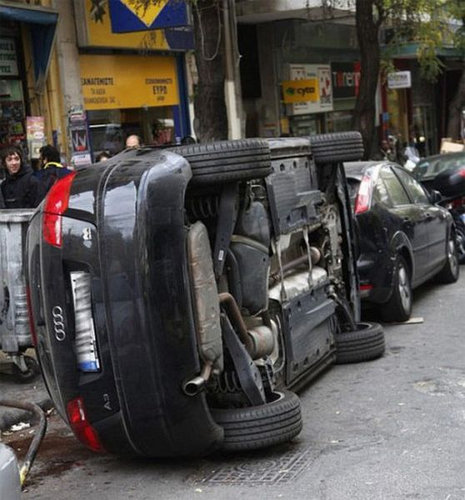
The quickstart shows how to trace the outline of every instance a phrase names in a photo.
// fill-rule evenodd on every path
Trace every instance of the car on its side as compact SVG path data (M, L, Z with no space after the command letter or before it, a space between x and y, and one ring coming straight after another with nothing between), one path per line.
M399 165L388 161L345 162L345 172L354 209L359 243L359 254L357 264L360 280L360 291L362 300L377 307L384 321L405 321L410 318L412 309L412 290L435 276L442 283L452 283L458 280L459 272L458 258L455 243L455 227L451 213L435 203L440 198L439 193L430 193L405 169Z

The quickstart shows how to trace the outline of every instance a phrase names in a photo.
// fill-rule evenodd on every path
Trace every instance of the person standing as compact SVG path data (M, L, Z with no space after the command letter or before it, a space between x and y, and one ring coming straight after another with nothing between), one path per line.
M35 208L41 201L45 195L45 191L39 180L34 176L34 172L30 166L24 164L21 150L15 146L8 146L1 151L1 166L6 170L5 179L1 185L1 191L3 199L4 207L9 209L20 208Z
M66 176L73 171L72 170L62 165L59 152L56 148L50 145L47 145L40 148L40 161L41 167L35 174L44 187L47 193L56 180Z

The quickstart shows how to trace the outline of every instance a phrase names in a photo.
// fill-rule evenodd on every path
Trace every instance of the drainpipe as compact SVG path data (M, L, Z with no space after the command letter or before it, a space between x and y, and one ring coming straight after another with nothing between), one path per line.
M225 97L228 114L229 128L229 139L238 139L242 138L240 104L241 106L241 97L239 83L239 79L237 75L236 57L238 57L238 49L237 44L235 7L231 0L223 0L223 17L225 44Z

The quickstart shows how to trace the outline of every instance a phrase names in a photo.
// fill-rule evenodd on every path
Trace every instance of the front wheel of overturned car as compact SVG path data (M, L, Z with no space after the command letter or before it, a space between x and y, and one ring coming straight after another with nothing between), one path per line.
M455 241L455 238L452 234L449 238L447 245L447 259L442 269L435 278L440 283L447 284L454 283L458 280L460 271L459 264L457 249Z
M336 350L336 364L342 364L353 363L372 360L380 357L384 354L385 348L385 341L383 329L380 324L363 322L357 324L357 330L335 334Z
M263 405L243 408L223 409L211 409L212 418L224 429L224 440L222 449L226 451L242 451L258 449L289 441L300 433L302 426L302 419L300 401L296 394L286 390L273 393L272 401Z
M316 135L309 137L312 152L314 159L317 164L332 163L336 163L346 161L357 161L363 159L364 150L362 138L360 133L355 131L343 132Z
M382 319L386 322L402 322L406 321L410 318L412 309L412 296L411 281L408 267L404 258L399 255L397 257L394 269L392 292L390 299L385 303L380 306L380 311Z

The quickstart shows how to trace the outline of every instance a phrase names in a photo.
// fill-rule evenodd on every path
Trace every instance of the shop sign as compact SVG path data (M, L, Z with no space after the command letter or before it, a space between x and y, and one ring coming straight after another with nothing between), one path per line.
M352 63L331 63L332 86L334 99L347 98L353 98L357 96L359 87L360 77L360 66L358 62Z
M84 0L74 4L76 15L76 23L79 47L100 47L137 49L141 51L168 50L189 50L194 48L192 30L181 28L148 30L128 33L113 33L111 24L108 0Z
M86 110L97 110L150 107L179 105L179 98L175 60L173 57L153 56L117 55L111 56L81 55L80 60L82 93L84 98L84 105Z
M178 0L159 0L155 2L142 2L139 0L108 0L113 33L119 33L160 29L179 27L186 27L191 25L189 13L186 2Z
M389 89L394 89L411 88L411 71L398 71L400 72L389 73L387 79Z
M333 111L333 100L331 76L331 69L330 65L309 64L289 64L289 71L290 80L283 82L283 99L285 103L289 103L288 108L288 115L294 115L305 114L329 111ZM285 101L286 85L290 82L294 82L292 87L298 95L298 101Z
M282 81L283 100L285 104L304 102L316 102L318 99L318 79L312 78L314 79Z
M92 163L88 126L87 116L84 110L81 106L76 106L68 111L68 129L70 137L71 147L71 162L73 166L85 166Z
M5 38L1 37L0 40L0 76L17 76L18 74L17 58L15 44L13 39L9 38Z

